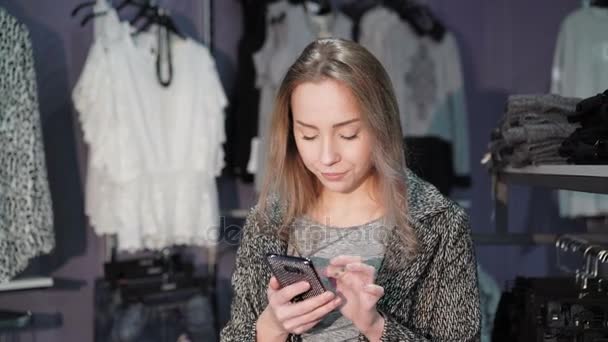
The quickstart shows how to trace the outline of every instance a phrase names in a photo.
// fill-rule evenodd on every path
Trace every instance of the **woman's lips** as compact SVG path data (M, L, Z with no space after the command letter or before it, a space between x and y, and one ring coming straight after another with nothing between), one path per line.
M343 178L346 173L347 172L343 172L341 173L322 173L322 176L326 179L330 181L337 181Z

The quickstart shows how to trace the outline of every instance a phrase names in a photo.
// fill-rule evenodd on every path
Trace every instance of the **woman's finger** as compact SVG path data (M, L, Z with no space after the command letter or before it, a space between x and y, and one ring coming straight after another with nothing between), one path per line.
M275 276L272 276L270 279L269 283L269 287L274 290L278 290L280 289L280 285L278 281Z
M325 272L325 276L335 278L337 279L341 277L345 272L346 271L344 266L336 266L330 265L326 267Z
M294 297L307 291L310 289L310 285L307 281L302 281L297 283L287 286L279 290L274 293L271 299L275 305L282 305L291 301Z
M373 276L374 275L376 271L374 267L372 266L360 262L356 263L350 263L345 266L345 270L347 271L360 272L369 275Z
M353 264L348 264L344 267L340 266L328 266L326 270L326 276L337 280L341 278L343 282L345 277L348 273L353 274L347 278L356 281L357 285L361 283L366 284L373 283L375 279L375 267L361 263L351 263Z
M287 329L285 329L291 332L291 333L299 335L304 333L311 329L318 324L321 320L320 318L319 320L318 320L301 325L291 330Z
M338 282L340 286L346 286L346 287L357 291L363 288L367 283L365 278L368 278L359 273L345 272L341 277L336 280L337 284Z
M362 262L362 258L359 256L340 255L340 256L335 257L330 260L330 265L337 266L345 266L350 263L355 263Z
M321 307L335 299L335 294L329 290L324 293L307 299L296 303L292 303L288 306L282 308L282 318L286 320L300 316L306 314L315 310L320 307ZM307 323L305 322L300 322L300 324ZM313 320L311 319L306 322Z
M308 307L301 307L296 310L296 306L305 303L302 302L289 306L288 310L293 310L290 318L286 318L284 326L287 330L294 329L298 326L302 326L311 322L320 320L334 310L342 303L342 299L339 297L333 296L331 300L327 301L322 304L312 308L312 310Z
M384 288L378 285L374 284L369 284L364 287L364 291L368 293L377 297L382 297L384 294Z

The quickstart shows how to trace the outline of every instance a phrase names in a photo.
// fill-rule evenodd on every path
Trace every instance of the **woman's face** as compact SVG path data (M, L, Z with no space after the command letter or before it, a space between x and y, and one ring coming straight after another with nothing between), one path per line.
M306 167L316 176L326 189L334 192L349 193L358 188L370 176L372 168L371 152L372 138L369 131L362 120L361 111L355 98L350 89L338 81L328 79L315 83L310 82L299 84L292 93L291 102L294 124L294 135L298 151Z

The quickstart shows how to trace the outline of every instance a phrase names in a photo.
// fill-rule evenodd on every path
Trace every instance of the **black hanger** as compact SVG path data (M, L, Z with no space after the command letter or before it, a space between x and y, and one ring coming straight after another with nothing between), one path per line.
M593 0L591 3L592 6L598 7L602 7L607 8L608 6L608 0Z
M384 0L381 4L394 11L405 21L409 23L417 35L422 36L428 36L437 41L441 41L446 31L444 26L432 12L428 6L421 5L415 1L407 0Z
M289 0L289 4L290 3L294 5L302 5L306 7L306 2L318 4L319 8L315 13L312 14L317 15L324 15L328 14L332 12L332 9L331 4L329 0Z
M88 7L92 7L95 6L96 2L94 1L87 1L89 2L85 2L78 5L73 9L71 13L71 17L75 17L80 11ZM83 19L80 24L81 26L85 26L89 21L97 17L103 16L107 14L107 11L97 12L92 12L87 14Z
M158 6L147 3L148 4L143 5L140 10L132 20L130 21L132 25L136 23L142 19L146 19L145 23L137 30L136 34L142 32L146 30L153 24L155 24L164 27L173 33L181 38L185 38L185 35L178 29L170 15L163 9Z
M332 12L332 8L330 3L329 0L306 0L302 2L306 9L306 2L312 3L316 3L319 7L315 14L313 15L324 15L328 14Z
M320 8L318 12L317 11L317 15L326 15L331 13L332 12L332 8L330 3L329 0L323 0L319 1L320 4Z
M445 35L446 29L438 19L432 12L428 6L419 5L412 8L405 16L405 18L412 27L421 35L425 35L429 36L436 41L441 41Z
M142 7L148 2L140 2L133 0L124 0L116 9L118 12L128 6L138 7ZM88 1L78 5L72 10L71 15L73 18L80 11L85 8L95 6L96 2L94 1ZM81 22L81 26L85 25L91 20L97 17L103 16L107 14L107 11L103 11L101 12L92 12L86 15Z
M173 71L172 50L170 41L172 37L171 33L185 40L185 35L180 32L170 15L163 9L156 5L151 4L148 2L143 6L135 17L131 21L132 25L142 19L146 20L144 23L134 34L140 33L148 29L153 24L155 24L166 29L166 35L162 37L162 32L158 30L158 48L156 54L156 62L157 76L159 81L162 86L167 87L171 84L173 77ZM163 78L162 71L162 57L163 51L166 55L168 71L168 75ZM163 45L162 42L163 37L165 39L164 49L162 49Z
M144 1L142 2L134 0L123 0L123 2L116 7L116 10L120 12L122 10L128 6L142 7L143 6L149 5L149 2L151 1Z
M86 1L88 2L81 3L74 8L71 13L71 17L73 17L77 15L79 11L80 11L85 8L89 7L93 7L96 3L95 1Z

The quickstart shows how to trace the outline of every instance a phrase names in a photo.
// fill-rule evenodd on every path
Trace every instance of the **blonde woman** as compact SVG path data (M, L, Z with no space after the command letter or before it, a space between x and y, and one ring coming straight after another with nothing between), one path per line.
M230 321L221 333L221 341L442 341L473 341L478 339L480 328L479 294L477 286L476 263L467 216L456 204L442 196L435 188L416 177L405 166L399 113L391 83L381 64L363 47L353 42L337 39L322 39L311 43L289 69L278 91L269 139L269 157L265 183L258 202L247 217L232 279L234 293ZM309 283L303 282L281 288L263 261L267 253L287 254L311 258L328 292L296 303L290 300L309 289Z

